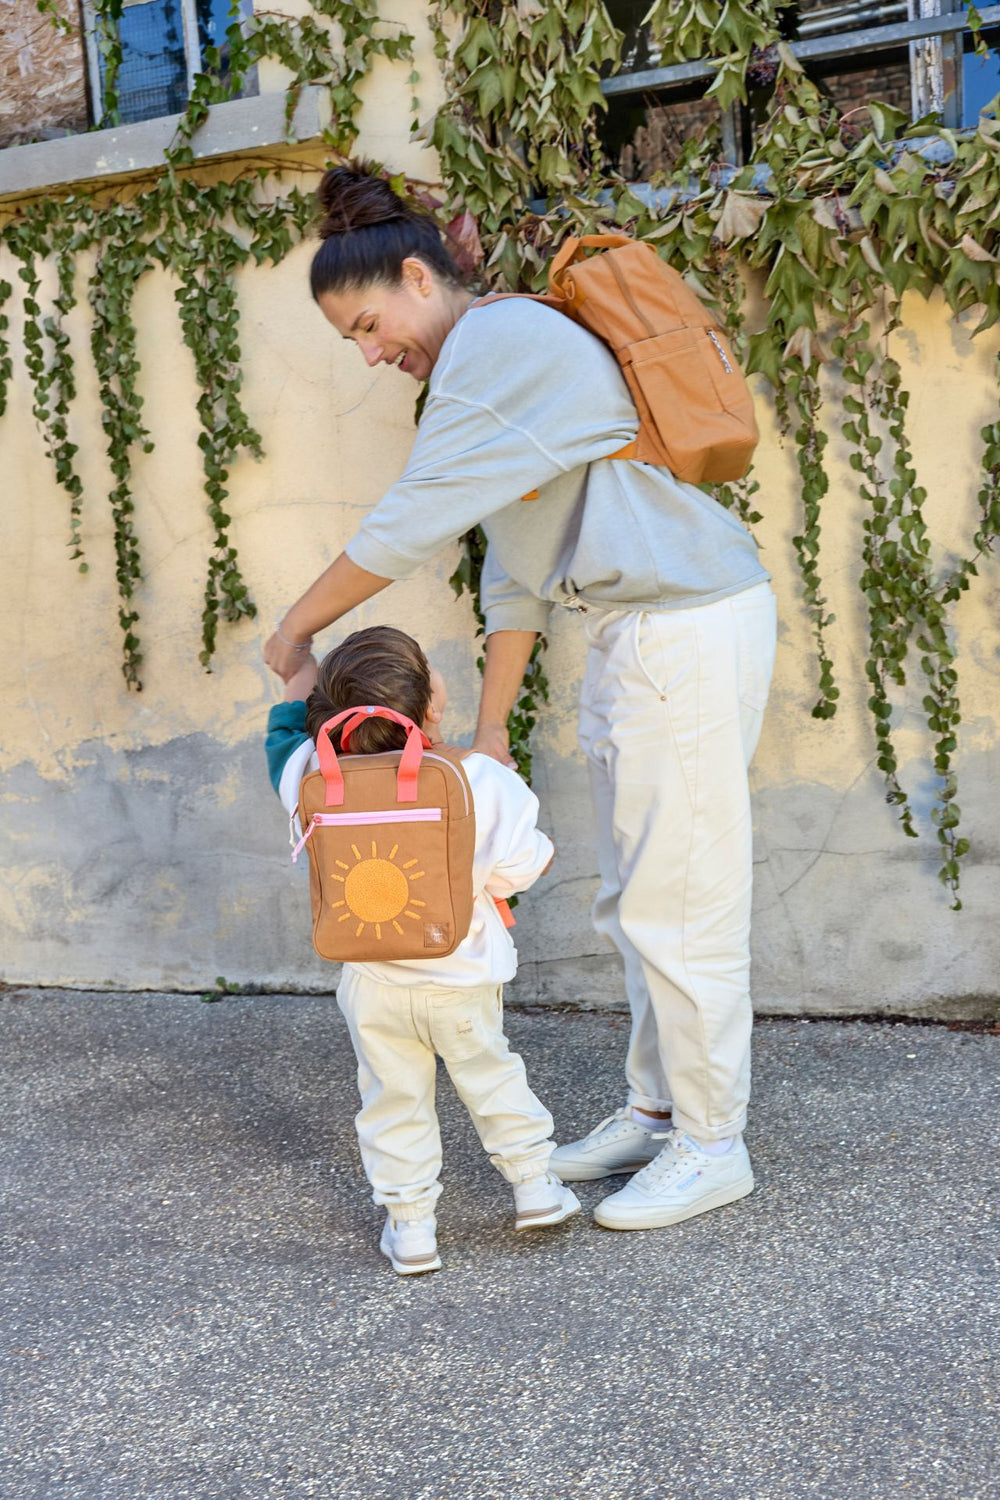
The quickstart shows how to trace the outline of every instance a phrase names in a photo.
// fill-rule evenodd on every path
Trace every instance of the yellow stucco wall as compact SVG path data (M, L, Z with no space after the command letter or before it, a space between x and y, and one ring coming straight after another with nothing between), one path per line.
M232 537L260 611L259 621L223 628L211 674L198 666L202 582L211 534L202 493L194 372L179 333L170 277L153 272L140 283L135 306L146 418L157 449L135 460L136 525L146 569L139 600L144 692L127 694L120 672L107 466L89 347L85 281L91 265L81 257L78 307L66 321L78 360L79 394L70 422L86 491L83 535L91 572L78 575L65 549L67 503L45 458L20 357L0 440L3 505L0 789L7 871L0 895L0 955L5 979L60 984L201 988L220 974L242 983L323 987L332 975L310 951L303 879L286 866L284 818L265 780L261 726L278 689L261 663L260 646L281 610L343 545L406 461L416 388L395 370L372 370L328 328L307 294L308 245L274 268L248 268L239 275L246 410L264 438L265 461L240 460L231 474ZM772 703L753 774L756 802L755 992L761 1010L975 1013L999 990L994 916L998 891L998 566L991 560L957 612L963 716L959 799L974 848L964 879L965 912L955 917L935 877L936 845L925 816L933 785L926 739L910 714L901 725L902 776L923 816L920 842L904 840L884 799L864 698L864 606L858 590L862 507L839 435L830 442L831 490L825 506L823 577L837 621L830 634L843 694L838 718L824 725L809 718L815 676L808 625L800 606L791 539L800 526L794 457L763 402L758 535L780 599L781 635ZM590 931L587 910L597 879L583 765L575 748L575 699L583 652L576 619L555 619L547 658L553 698L537 734L536 787L560 854L554 871L520 907L521 995L620 1002L617 970ZM932 533L942 557L965 550L976 523L978 429L994 410L995 334L972 344L941 306L911 299L892 345L912 394L911 419ZM389 621L417 634L450 680L450 732L459 740L471 733L477 684L471 609L446 586L458 547L365 607L351 624ZM434 159L409 137L407 65L380 64L366 83L361 151L432 180ZM420 6L399 0L398 15L418 31L419 96L429 111L436 74Z

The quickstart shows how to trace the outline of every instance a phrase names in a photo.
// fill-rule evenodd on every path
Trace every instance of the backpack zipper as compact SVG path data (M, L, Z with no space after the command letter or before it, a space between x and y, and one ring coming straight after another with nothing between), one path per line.
M292 852L292 861L296 862L299 854L317 826L358 826L382 824L436 822L442 821L442 811L439 807L407 810L390 810L354 813L317 813L313 815L308 827Z
M655 337L655 331L652 325L639 308L630 292L620 268L613 258L613 251L608 258L608 263L618 284L620 292L634 314L645 327L649 337Z
M733 368L720 341L712 329L707 329L707 333L717 352L724 368L725 373L729 374L733 374Z

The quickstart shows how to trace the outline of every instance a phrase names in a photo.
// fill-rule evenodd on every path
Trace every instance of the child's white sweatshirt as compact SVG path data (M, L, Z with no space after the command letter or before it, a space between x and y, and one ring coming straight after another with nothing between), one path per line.
M504 983L514 977L517 965L516 949L493 898L505 899L532 886L554 856L551 840L537 828L538 800L518 774L489 757L478 753L467 756L463 763L473 795L476 829L473 871L474 906L469 933L452 954L441 958L351 965L378 982L408 987L465 988ZM305 704L275 704L268 723L268 759L272 783L295 824L300 784L305 775L319 767L314 742L304 732Z

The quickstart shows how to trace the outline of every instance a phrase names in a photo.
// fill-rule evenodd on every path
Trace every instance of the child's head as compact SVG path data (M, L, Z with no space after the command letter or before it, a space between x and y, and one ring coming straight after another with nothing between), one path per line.
M401 631L385 625L355 632L325 656L319 665L316 685L307 701L306 729L314 740L325 722L345 709L375 704L393 709L420 726L439 720L444 707L443 685L416 641ZM371 716L353 732L349 742L350 752L364 754L401 749L405 743L405 731L393 722ZM335 749L340 749L339 729L332 736Z

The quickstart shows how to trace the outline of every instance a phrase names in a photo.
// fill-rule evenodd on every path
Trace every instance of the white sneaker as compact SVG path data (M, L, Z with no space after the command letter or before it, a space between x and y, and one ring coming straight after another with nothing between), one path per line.
M550 1165L563 1180L572 1182L594 1180L613 1175L638 1171L654 1159L663 1145L670 1127L669 1121L663 1121L664 1130L655 1132L634 1120L629 1106L625 1106L598 1124L589 1134L578 1140L556 1148L550 1159Z
M519 1231L561 1223L582 1208L575 1194L569 1189L551 1172L541 1176L513 1184L515 1208L515 1230Z
M433 1215L417 1220L395 1220L389 1213L380 1240L380 1251L390 1259L394 1271L401 1275L415 1275L440 1269L441 1263L436 1244L436 1221Z
M736 1201L753 1191L754 1181L747 1150L741 1137L723 1156L705 1154L683 1131L674 1128L655 1160L638 1172L625 1187L602 1201L595 1210L595 1221L605 1228L623 1230L662 1227L682 1221L708 1210Z

